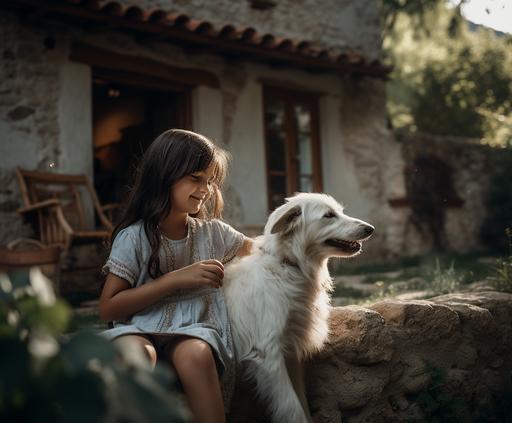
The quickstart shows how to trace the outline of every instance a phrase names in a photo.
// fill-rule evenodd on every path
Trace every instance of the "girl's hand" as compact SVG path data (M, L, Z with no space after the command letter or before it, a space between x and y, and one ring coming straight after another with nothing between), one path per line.
M172 272L171 273L176 279L177 288L183 289L196 288L203 286L211 286L215 288L219 288L222 286L222 282L224 275L224 266L220 261L212 259L197 262Z

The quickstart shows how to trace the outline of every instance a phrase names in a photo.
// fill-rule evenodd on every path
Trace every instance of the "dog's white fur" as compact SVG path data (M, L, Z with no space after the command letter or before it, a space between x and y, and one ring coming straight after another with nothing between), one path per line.
M367 223L343 214L343 207L331 197L324 194L302 193L290 198L269 216L263 235L256 240L252 253L227 267L224 280L224 291L232 326L233 337L238 360L247 376L255 381L258 395L269 403L273 421L298 423L310 421L304 389L301 362L313 353L321 348L328 335L328 318L330 306L329 292L332 288L332 281L327 268L328 257L349 257L361 252L361 241L369 237L374 228ZM353 244L330 245L325 242L333 239L349 241Z

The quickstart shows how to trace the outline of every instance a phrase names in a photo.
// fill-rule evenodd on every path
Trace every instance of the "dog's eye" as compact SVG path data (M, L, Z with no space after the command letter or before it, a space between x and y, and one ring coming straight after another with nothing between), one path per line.
M338 215L332 211L329 211L325 213L323 217L326 218L334 218Z

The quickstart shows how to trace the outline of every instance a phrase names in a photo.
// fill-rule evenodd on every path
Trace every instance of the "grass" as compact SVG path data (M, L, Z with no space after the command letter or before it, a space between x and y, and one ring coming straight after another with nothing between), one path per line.
M333 294L334 297L361 298L365 298L367 297L364 292L358 289L350 287L346 287L342 285L336 285Z
M472 253L463 255L449 254L433 254L408 258L391 263L380 265L361 265L340 269L334 276L348 277L359 275L363 276L359 283L370 285L374 285L374 289L358 289L353 286L337 285L333 297L339 297L338 302L346 304L365 304L377 301L413 290L425 291L425 297L449 293L462 289L474 282L485 280L491 284L495 281L495 286L505 290L512 290L512 258L504 258L494 254Z
M369 286L374 284L374 289L359 289L355 287L341 284L336 285L333 295L337 300L338 305L353 304L369 304L407 292L412 289L425 291L433 296L456 291L473 282L486 280L498 290L512 292L512 254L508 257L500 257L495 254L474 253L465 255L445 254L435 254L406 258L391 263L363 265L341 268L338 272L333 272L334 276L362 276L361 283ZM75 313L68 332L75 332L82 329L103 329L107 326L101 321L96 313ZM85 301L97 299L96 294L83 293L68 293L65 298L74 307ZM404 287L401 282L413 280L417 279L412 286Z
M355 265L345 264L334 272L336 276L365 275L372 275L377 276L380 274L401 271L413 274L417 273L418 269L430 268L434 266L436 261L439 261L441 266L445 267L453 261L457 268L462 268L467 273L472 273L474 279L489 273L488 265L477 260L483 257L491 257L498 258L501 256L495 252L477 252L468 254L438 253L434 253L421 256L408 257L393 262L361 265L353 266Z

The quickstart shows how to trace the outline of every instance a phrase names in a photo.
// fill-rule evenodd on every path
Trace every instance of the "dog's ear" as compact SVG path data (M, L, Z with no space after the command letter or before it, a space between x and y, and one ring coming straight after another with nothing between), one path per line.
M301 206L295 206L278 219L278 220L273 226L270 232L271 234L280 233L284 234L290 232L293 228L300 215L302 214Z

